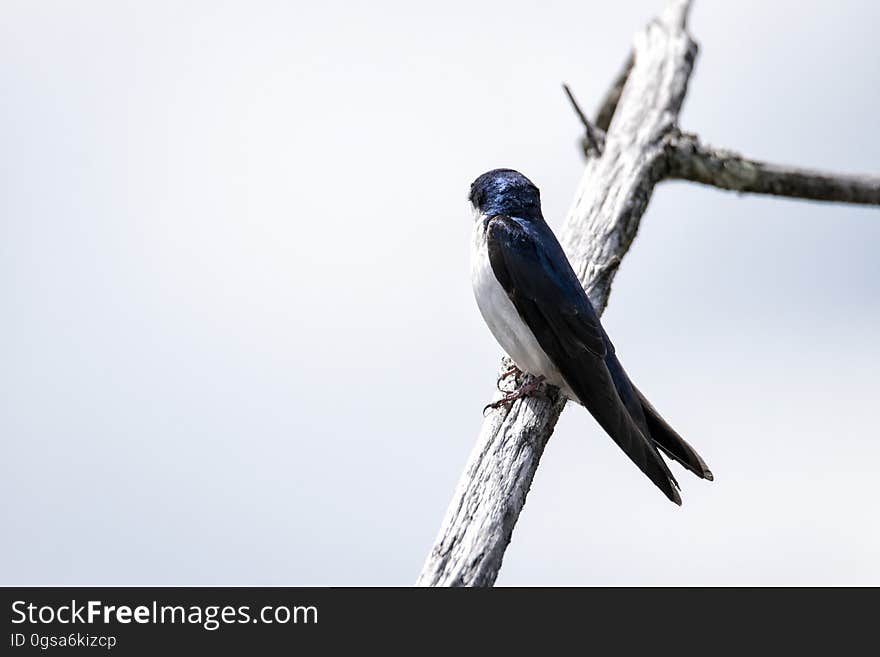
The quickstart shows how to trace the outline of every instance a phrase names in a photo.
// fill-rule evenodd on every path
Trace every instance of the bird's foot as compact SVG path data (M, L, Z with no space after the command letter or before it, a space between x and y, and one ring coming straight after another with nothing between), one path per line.
M541 387L542 384L545 380L544 375L533 378L514 391L505 393L502 398L485 406L483 410L484 415L488 409L496 409L511 404L520 399L527 397L532 397L547 398L546 394Z
M499 391L508 394L508 391L504 390L501 386L502 382L506 380L509 376L514 375L515 379L520 370L516 365L513 365L501 373L496 382L496 386Z

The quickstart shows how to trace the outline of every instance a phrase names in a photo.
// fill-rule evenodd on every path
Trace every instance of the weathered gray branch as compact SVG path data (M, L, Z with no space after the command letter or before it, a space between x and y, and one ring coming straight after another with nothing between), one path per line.
M716 149L702 144L695 134L677 133L669 136L669 177L696 182L738 192L767 194L816 200L863 204L880 205L880 177L847 175L827 173L787 166L782 166L749 159L731 151Z
M603 132L607 132L619 101L624 87L634 63L634 57L631 52L625 62L622 68L602 102L597 113L596 120L596 127Z
M685 29L690 0L668 0L665 12L637 35L632 55L602 103L595 124L591 124L566 86L566 91L585 128L585 170L560 238L571 262L599 314L605 309L614 275L635 236L655 185L664 178L680 178L731 190L853 203L880 204L880 178L828 174L756 162L732 153L703 146L695 136L681 133L676 124L698 48ZM557 390L546 386L547 398L530 397L492 411L484 419L482 429L417 584L429 586L491 586L494 582L542 454L566 401ZM502 372L512 363L504 358Z
M671 0L662 16L650 23L635 39L633 64L615 104L614 119L610 123L602 156L590 158L561 235L571 261L599 312L604 309L614 274L635 235L654 186L666 168L665 138L674 130L697 49L685 29L689 1ZM550 399L529 398L489 412L417 584L431 586L492 586L544 448L565 403L556 390L549 389Z

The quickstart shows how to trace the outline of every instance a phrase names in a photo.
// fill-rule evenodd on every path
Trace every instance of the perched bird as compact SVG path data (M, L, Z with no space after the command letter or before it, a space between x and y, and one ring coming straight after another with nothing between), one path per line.
M469 196L475 219L471 268L473 291L481 313L491 332L519 369L538 378L492 405L506 404L534 392L537 382L545 381L560 388L567 397L585 406L608 434L670 500L681 505L677 483L658 449L704 480L714 477L698 453L673 430L629 379L589 299L559 243L542 216L539 189L518 171L497 168L482 175L472 183Z

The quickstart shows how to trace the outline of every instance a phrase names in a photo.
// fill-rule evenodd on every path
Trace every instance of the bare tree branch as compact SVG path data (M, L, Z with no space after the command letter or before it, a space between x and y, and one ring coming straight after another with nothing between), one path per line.
M567 84L563 84L563 89L575 112L584 127L585 133L581 146L584 153L587 158L593 155L601 155L604 148L605 132L594 127L589 119L583 111L574 96L571 90Z
M880 177L833 174L786 166L782 166L749 159L731 151L716 149L702 144L696 135L675 132L669 136L669 177L696 182L738 192L766 194L815 200L880 205Z
M665 140L673 130L686 90L697 48L685 29L689 0L670 0L663 15L649 24L636 38L633 65L615 103L614 122L609 128L602 157L590 158L563 230L562 242L598 313L604 311L614 273L633 240L655 184L666 170ZM417 584L429 586L492 586L542 454L565 402L556 389L546 388L550 399L528 398L489 412Z
M880 178L828 174L757 162L733 153L703 146L695 136L681 133L676 124L698 48L685 29L690 0L668 0L664 13L636 36L633 53L602 103L594 126L582 111L566 85L565 90L587 133L583 141L586 168L561 234L562 245L598 313L602 313L607 303L613 278L635 235L656 183L664 179L678 178L742 192L762 193L829 201L880 204ZM417 584L429 586L491 586L495 579L545 446L566 401L554 387L544 386L547 398L530 397L490 412L484 419L482 429ZM502 373L509 369L511 360L502 360ZM529 375L519 374L517 384L525 383Z
M626 82L634 64L634 57L631 52L602 102L597 112L596 127L603 132L607 132Z

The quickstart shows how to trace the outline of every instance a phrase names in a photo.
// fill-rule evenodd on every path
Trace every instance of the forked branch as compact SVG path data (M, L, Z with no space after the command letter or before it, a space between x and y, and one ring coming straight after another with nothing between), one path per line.
M604 311L615 274L633 240L656 183L673 177L733 190L832 201L880 204L880 185L876 178L834 175L766 164L703 146L695 136L682 134L676 124L698 48L685 29L690 0L669 0L663 14L645 27L635 38L633 52L600 106L595 123L589 121L566 86L566 92L584 126L585 170L560 239L597 312ZM566 401L555 388L547 387L547 396L523 399L489 411L417 584L428 586L492 586L544 449ZM504 358L500 372L508 371L511 362Z
M673 129L685 93L697 48L684 29L689 1L671 0L662 16L651 23L636 37L633 65L619 94L612 94L614 112L602 156L590 158L564 227L562 240L571 261L599 313L604 309L610 284L623 255L627 252L666 156L662 142ZM488 413L435 542L417 582L421 586L489 586L493 585L542 453L566 400L556 390L548 387L548 399L528 398Z

